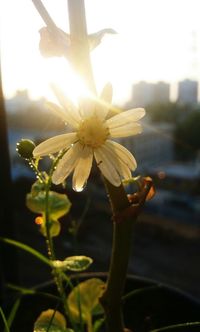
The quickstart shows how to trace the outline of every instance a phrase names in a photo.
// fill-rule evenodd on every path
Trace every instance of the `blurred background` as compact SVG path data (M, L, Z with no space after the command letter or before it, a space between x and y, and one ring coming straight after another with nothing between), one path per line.
M199 0L139 0L109 0L85 0L87 19L88 33L93 33L105 28L112 28L118 33L114 35L105 35L101 43L91 54L95 79L99 93L107 81L113 84L113 104L126 110L135 107L145 107L147 115L143 121L143 133L137 137L120 140L134 155L138 163L138 167L134 175L152 176L156 189L156 196L147 203L134 228L132 255L130 261L129 272L177 287L199 299L200 295L199 279L200 275L199 255L200 249L200 124L199 84L200 72L200 39ZM16 154L16 143L22 138L32 139L37 143L56 134L65 132L65 125L45 108L45 101L54 99L50 86L51 81L59 84L69 97L76 95L77 85L68 61L63 58L43 58L39 51L40 29L45 25L35 8L31 0L2 0L0 5L1 25L1 68L3 95L1 110L1 203L5 213L1 212L1 235L15 238L45 253L45 241L34 222L35 216L25 207L25 195L29 192L35 177L28 164ZM74 193L68 180L65 189L57 188L69 195L73 205L69 215L62 220L61 238L55 239L58 255L62 258L75 253L89 255L94 259L92 271L104 271L108 269L112 235L111 215L105 191L98 173L94 167L86 189L81 193ZM1 256L2 280L8 279L26 286L32 286L50 278L48 269L24 252L12 251L5 247ZM63 0L56 1L44 0L43 2L58 27L69 33L67 5L67 1ZM71 231L73 224L79 225L76 239ZM6 120L3 111L3 105L6 111Z

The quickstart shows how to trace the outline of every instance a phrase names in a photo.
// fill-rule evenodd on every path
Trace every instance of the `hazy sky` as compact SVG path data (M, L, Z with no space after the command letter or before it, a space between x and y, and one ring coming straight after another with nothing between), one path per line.
M162 80L173 84L184 78L199 79L200 73L200 0L85 0L87 18L88 32L91 33L104 28L114 28L119 34L112 36L106 36L101 44L92 54L93 67L98 89L102 88L109 80L114 86L114 100L119 101L128 97L132 83L141 80L153 81ZM38 50L39 36L38 31L44 24L34 7L31 0L1 0L0 6L1 32L1 51L3 84L6 97L12 96L17 89L29 89L31 97L35 98L41 95L49 96L48 81L59 80L64 84L63 89L72 82L69 66L64 59L47 60L42 58ZM43 2L57 25L65 31L69 31L68 26L67 0L44 0Z

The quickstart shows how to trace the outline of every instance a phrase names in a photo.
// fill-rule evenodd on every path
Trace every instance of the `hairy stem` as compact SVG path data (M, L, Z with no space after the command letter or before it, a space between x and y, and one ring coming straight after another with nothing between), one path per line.
M120 332L124 331L124 326L122 310L122 305L121 300L123 293L126 277L130 253L132 234L133 220L130 219L120 223L113 223L113 238L110 265L106 289L105 290L100 300L106 314L106 319L107 327L109 332ZM114 187L105 179L105 183L112 208L113 216L128 207L129 203L122 184L120 187Z
M45 202L45 217L46 235L46 240L48 255L51 261L55 260L55 255L53 243L53 240L50 233L50 227L49 210L49 194L51 182L50 179L49 179L46 185Z
M49 207L49 195L51 184L51 180L53 172L55 166L55 162L54 162L51 168L47 183L46 184L45 208L45 216L46 236L46 242L48 255L50 260L53 261L57 258L56 257L54 249L53 239L51 235L50 228ZM63 304L64 309L66 314L68 313L67 308L66 296L63 284L62 273L58 270L54 268L53 267L52 271L57 289Z

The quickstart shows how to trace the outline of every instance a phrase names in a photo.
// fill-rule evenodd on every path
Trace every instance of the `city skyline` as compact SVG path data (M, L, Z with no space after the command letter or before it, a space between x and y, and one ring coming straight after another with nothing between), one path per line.
M177 82L176 93L172 90L175 86L171 86L169 82L165 82L161 81L155 82L154 83L145 81L140 81L132 85L132 91L130 101L134 101L133 106L141 105L143 107L147 106L148 104L159 103L178 102L184 104L197 104L199 101L199 95L200 85L199 81L187 79Z
M139 105L142 107L147 107L145 106L158 103L163 104L171 102L194 105L200 102L199 98L200 82L193 80L187 79L177 82L176 92L176 96L172 97L171 90L172 88L169 82L158 81L153 83L146 81L140 81L136 82L131 85L131 89L130 95L124 103L125 107L136 107ZM9 98L5 98L6 105L8 110L12 112L18 109L18 105L24 109L27 107L27 103L29 104L33 101L38 102L44 104L46 98L43 96L39 96L35 99L32 99L28 89L20 89L16 90L15 94Z
M198 16L199 0L182 0L180 5L180 0L150 0L143 0L139 2L134 0L114 1L85 0L88 28L89 34L104 28L113 28L119 34L106 36L99 47L91 53L92 62L98 91L109 81L114 87L114 102L125 101L129 98L132 84L142 80L154 83L158 81L169 82L172 87L172 99L174 98L177 82L186 78L199 81L200 75L200 22ZM1 50L3 85L6 97L14 95L15 91L21 89L28 89L32 98L37 98L41 96L49 97L50 93L48 83L55 80L60 85L68 88L72 84L72 89L76 89L77 83L73 83L71 70L68 62L63 59L43 59L38 51L39 37L38 32L44 23L35 9L31 1L23 0L16 2L12 0L2 0L0 5L1 21ZM58 26L68 32L67 2L63 0L56 4L49 0L44 0L43 2Z

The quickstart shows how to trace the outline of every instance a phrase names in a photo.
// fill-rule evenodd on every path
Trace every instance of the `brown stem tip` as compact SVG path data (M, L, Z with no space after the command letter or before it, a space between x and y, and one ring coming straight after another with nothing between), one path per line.
M131 195L127 195L130 204L128 207L117 213L112 218L114 222L119 223L120 223L128 219L134 219L137 217L141 210L146 200L150 200L155 194L155 190L154 188L152 179L149 177L143 177L140 183L140 186L139 191Z

